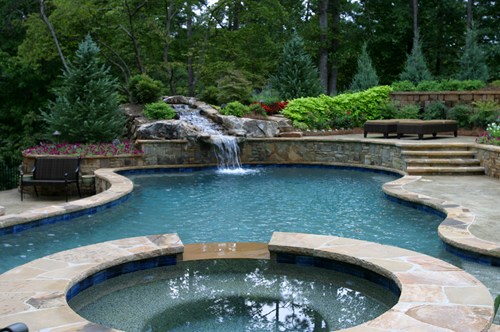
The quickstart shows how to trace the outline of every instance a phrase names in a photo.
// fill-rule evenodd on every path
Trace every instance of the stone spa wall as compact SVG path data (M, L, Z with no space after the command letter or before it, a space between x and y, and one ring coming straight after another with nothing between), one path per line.
M459 104L469 104L480 101L495 101L500 103L500 91L445 91L443 92L394 92L390 94L392 101L402 106L414 104L419 104L422 108L437 101L443 101L449 108Z
M279 164L316 163L347 164L378 167L402 170L406 168L400 152L401 148L390 143L380 142L339 141L335 140L308 138L297 139L273 138L248 139L240 143L240 152L241 162L245 164ZM168 141L137 141L144 153L144 166L177 164L192 165L214 165L218 163L212 151L212 146L208 144L196 144L184 140Z

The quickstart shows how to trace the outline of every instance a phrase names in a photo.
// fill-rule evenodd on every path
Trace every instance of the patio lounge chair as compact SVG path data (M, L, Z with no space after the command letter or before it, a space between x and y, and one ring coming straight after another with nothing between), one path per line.
M400 138L405 134L414 134L418 135L418 140L423 139L423 134L432 134L435 138L438 132L453 132L455 138L457 136L457 132L458 128L456 120L399 120L397 126L397 137Z
M390 120L369 120L365 122L364 127L364 136L366 139L368 132L375 133L382 133L384 136L384 138L388 138L389 134L393 133L396 134L397 132L397 125L399 120L397 119L392 119Z

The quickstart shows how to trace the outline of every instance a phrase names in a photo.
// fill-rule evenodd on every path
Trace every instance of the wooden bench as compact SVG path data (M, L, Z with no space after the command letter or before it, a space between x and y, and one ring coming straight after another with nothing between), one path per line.
M32 173L32 177L28 178L21 176L21 200L23 200L24 187L33 185L36 196L38 197L37 186L41 186L64 185L65 187L66 203L68 200L68 185L75 182L80 198L81 196L79 181L80 165L80 158L53 158L50 157L46 158L36 158Z

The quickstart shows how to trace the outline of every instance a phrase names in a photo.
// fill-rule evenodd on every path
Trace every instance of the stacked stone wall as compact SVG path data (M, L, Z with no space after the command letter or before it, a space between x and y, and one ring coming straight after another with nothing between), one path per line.
M474 102L485 101L495 101L500 103L500 91L449 91L445 92L393 92L390 96L393 102L402 106L414 104L424 107L437 101L443 101L449 108L459 104L470 104Z
M485 172L488 176L493 178L500 179L500 147L490 146L486 146L478 145L478 150L477 157L480 161L482 166L485 168Z

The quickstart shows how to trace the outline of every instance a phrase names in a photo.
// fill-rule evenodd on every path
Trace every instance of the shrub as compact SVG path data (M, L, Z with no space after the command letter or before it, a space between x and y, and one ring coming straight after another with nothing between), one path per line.
M396 106L393 102L388 102L386 103L381 105L379 109L380 109L380 118L383 119L393 119L397 117L398 110Z
M239 117L241 117L246 114L250 113L250 108L237 101L235 101L227 104L225 107L221 108L219 112L223 115L231 115Z
M483 81L477 80L444 80L440 82L441 86L440 92L441 91L452 91L477 90L482 88L486 85Z
M282 101L281 100L280 97L277 91L274 90L269 88L264 88L261 92L252 94L251 99L252 102L267 104L267 105Z
M458 127L463 128L472 128L473 125L471 119L472 112L472 108L470 106L462 104L460 104L455 106L447 111L447 119L456 120L457 122Z
M420 114L420 108L416 105L405 105L405 106L401 108L397 111L396 118L403 119L419 119L420 117L419 112Z
M261 103L257 102L255 102L249 105L249 112L250 114L261 115L266 116L267 115L266 111L263 107Z
M350 86L350 90L355 91L362 91L379 85L379 79L370 57L367 51L367 44L365 43L362 47L361 53L358 59L357 64L357 72L354 76Z
M416 84L422 81L428 80L432 79L430 71L429 71L423 54L421 48L421 44L419 39L419 35L418 33L414 35L412 51L408 56L406 60L404 69L400 76L400 80L407 80L412 82Z
M176 112L175 111L171 106L166 103L162 101L159 102L151 103L145 105L144 110L144 114L148 119L155 120L168 119L172 119L176 116Z
M432 103L425 107L423 118L425 120L441 119L445 119L447 114L447 108L443 101L438 101L433 103Z
M377 119L381 118L381 111L388 102L391 89L389 86L379 86L361 92L344 94L333 97L322 95L318 97L300 98L291 100L282 112L283 115L292 120L295 126L300 123L309 129L327 129L332 126L337 119L348 116L353 126L361 126L366 119Z
M500 106L497 102L493 101L484 101L480 102L473 102L474 107L474 111L471 118L473 125L481 128L485 128L490 123L497 121L500 116Z
M399 81L392 83L391 87L393 90L394 91L416 91L416 87L412 82L407 80L402 80L404 81Z
M247 102L249 99L251 91L251 83L246 77L246 73L238 70L228 70L217 82L217 99L219 103L229 103L232 101L236 101Z
M161 94L162 84L160 81L154 80L146 74L140 74L132 77L129 82L129 90L132 101L141 104L151 103L157 101Z
M441 91L441 84L437 81L424 80L424 81L419 82L416 87L416 91Z

